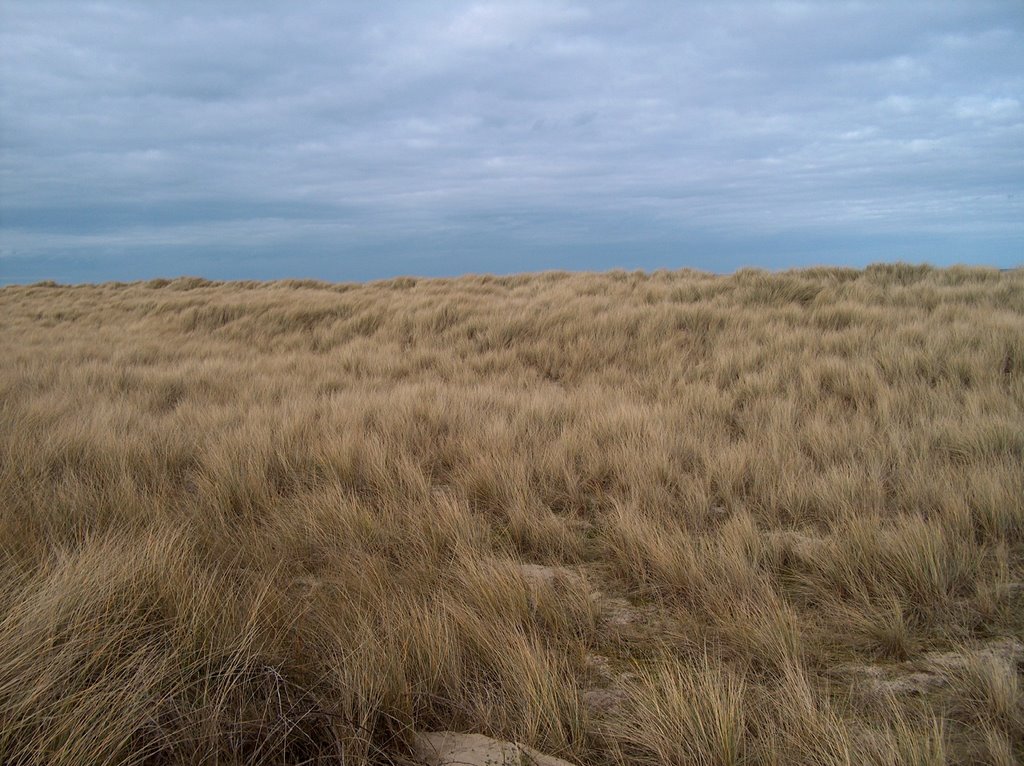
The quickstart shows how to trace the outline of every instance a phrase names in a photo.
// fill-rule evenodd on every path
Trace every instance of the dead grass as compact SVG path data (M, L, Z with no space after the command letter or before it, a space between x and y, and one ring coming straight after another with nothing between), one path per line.
M1008 764L1024 759L1024 698L1019 659L983 649L1024 632L1024 272L891 266L718 276L690 272L522 275L335 285L314 282L212 283L193 278L129 284L5 287L0 299L0 761L12 764L401 763L416 729L470 731L518 741L581 764Z

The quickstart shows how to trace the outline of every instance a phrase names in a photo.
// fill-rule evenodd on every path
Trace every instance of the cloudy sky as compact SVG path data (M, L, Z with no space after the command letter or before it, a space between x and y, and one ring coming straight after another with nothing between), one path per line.
M171 2L0 0L0 281L132 279L185 273L217 278L313 277L347 279L545 269L790 267L816 263L864 264L876 260L985 263L1005 267L1024 263L1024 4L1021 0L942 2L556 2Z

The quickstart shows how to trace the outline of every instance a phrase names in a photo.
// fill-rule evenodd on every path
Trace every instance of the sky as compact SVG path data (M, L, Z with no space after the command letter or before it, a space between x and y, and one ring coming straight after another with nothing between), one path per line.
M218 279L299 277L339 280L543 270L791 268L815 264L863 265L882 260L1013 267L1024 263L1024 2L1017 0L842 2L439 2L217 2L0 0L0 282L128 280L189 274Z

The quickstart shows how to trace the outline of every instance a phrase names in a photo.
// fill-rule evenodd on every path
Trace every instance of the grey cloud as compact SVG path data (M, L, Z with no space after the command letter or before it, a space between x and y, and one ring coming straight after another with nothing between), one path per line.
M163 273L178 267L166 254L177 247L201 270L243 276L251 264L230 252L262 249L263 273L315 272L340 278L448 268L424 263L418 251L470 270L507 271L529 264L595 268L610 247L645 266L717 266L772 241L776 255L750 252L750 260L789 266L787 252L815 250L850 258L856 243L872 243L874 257L904 257L915 235L923 253L936 252L931 236L950 237L950 251L1005 265L1018 260L1024 240L1024 15L1018 2L936 3L737 2L681 4L606 2L379 3L46 3L11 0L0 11L0 279L62 276L51 271L78 262L81 273ZM364 266L365 253L373 253L377 271Z

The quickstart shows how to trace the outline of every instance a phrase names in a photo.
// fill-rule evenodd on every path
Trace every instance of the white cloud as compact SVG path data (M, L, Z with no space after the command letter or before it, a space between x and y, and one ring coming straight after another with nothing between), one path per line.
M1021 101L1016 98L1006 97L969 96L958 99L954 108L955 114L959 117L967 119L1000 121L1019 118L1021 114Z
M585 20L589 14L583 8L562 6L556 3L535 3L513 2L509 3L486 3L474 4L456 13L454 17L443 29L442 40L455 47L472 49L500 47L527 40L541 30L559 26L568 22L577 22Z

